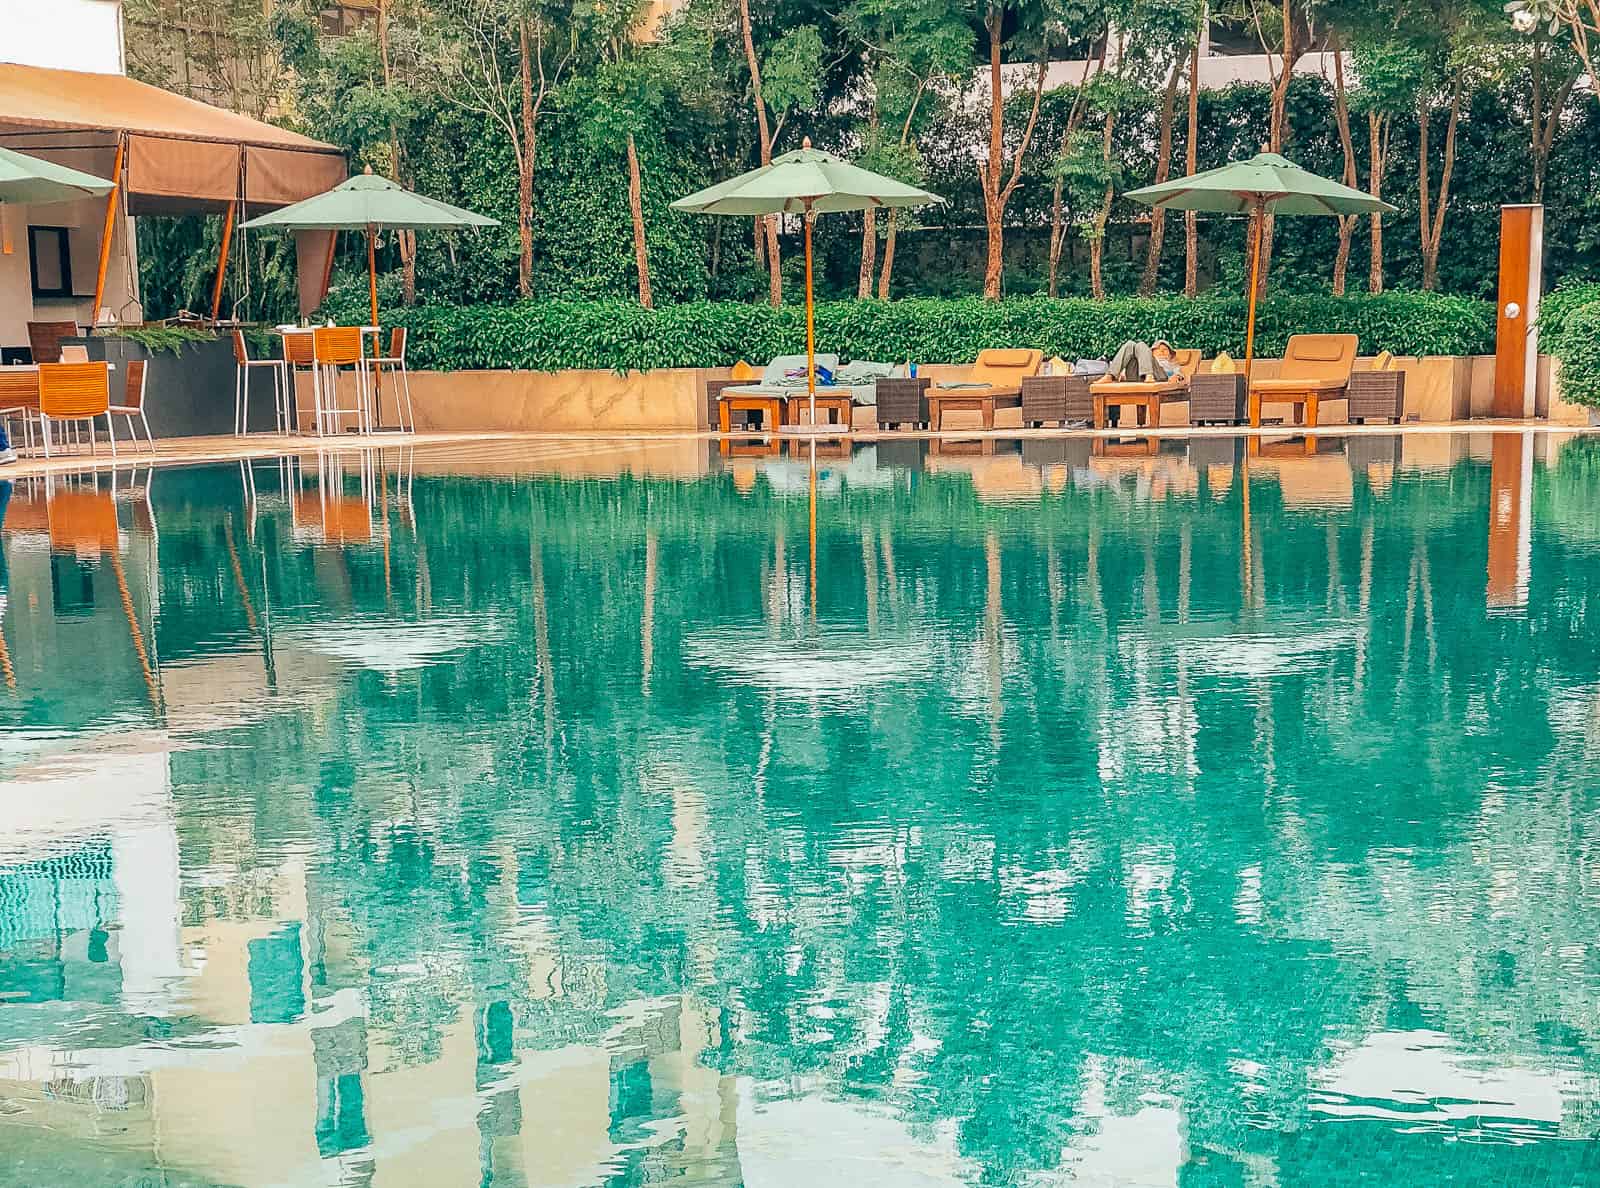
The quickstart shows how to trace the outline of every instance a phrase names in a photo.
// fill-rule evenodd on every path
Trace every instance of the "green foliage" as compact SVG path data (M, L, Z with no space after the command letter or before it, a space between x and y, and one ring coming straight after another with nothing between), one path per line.
M1540 349L1559 360L1559 384L1562 396L1571 402L1600 408L1600 283L1574 283L1561 286L1543 299L1539 317Z
M96 332L97 336L122 338L140 345L153 354L166 353L177 355L187 346L199 343L216 341L217 335L213 332L188 326L151 324L143 325L120 326Z
M552 301L503 306L426 306L394 312L394 321L412 328L411 356L415 366L434 369L627 370L728 365L740 359L757 362L804 349L803 309L727 302L694 302L648 311L629 301ZM816 307L817 337L823 348L849 358L949 362L968 361L986 347L1033 347L1063 357L1107 356L1128 339L1166 338L1180 345L1242 354L1246 305L1236 296L1110 300L1028 298L989 303L978 298L824 302ZM1257 349L1263 356L1281 352L1289 335L1307 330L1357 333L1364 352L1451 355L1484 353L1492 349L1496 315L1491 303L1433 294L1391 293L1374 297L1278 296L1263 303L1258 320ZM355 305L329 311L346 321L360 315Z

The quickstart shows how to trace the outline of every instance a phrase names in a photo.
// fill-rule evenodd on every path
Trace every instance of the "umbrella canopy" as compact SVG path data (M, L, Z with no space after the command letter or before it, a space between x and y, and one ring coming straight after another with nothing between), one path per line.
M368 243L369 283L372 323L379 324L375 250L375 232L385 229L411 230L495 226L498 221L409 191L388 179L372 173L370 165L363 174L350 178L332 190L240 224L241 229L274 228L285 230L366 231Z
M115 187L113 182L65 166L0 147L0 202L19 203L53 203L105 195Z
M1159 208L1250 214L1254 219L1244 374L1248 388L1253 363L1254 335L1263 226L1268 209L1275 213L1343 216L1393 212L1396 208L1366 193L1309 172L1280 155L1264 151L1249 159L1175 180L1130 191L1126 196ZM1259 403L1251 396L1252 424L1259 424Z
M812 426L816 424L814 297L812 242L812 222L818 213L918 206L942 202L942 197L854 165L833 154L812 148L810 138L804 138L802 148L776 157L771 163L673 202L673 209L704 214L746 217L787 213L803 213L806 262L807 376Z
M703 214L749 216L788 213L853 211L882 207L908 207L943 202L939 196L854 165L834 154L811 148L808 138L802 148L779 156L767 165L700 191L672 203L674 209Z
M1263 203L1278 213L1338 216L1393 211L1397 208L1364 192L1311 173L1278 154L1263 152L1250 159L1160 184L1129 191L1127 197L1163 208L1242 214L1252 213Z
M274 228L290 230L322 230L441 229L498 225L496 220L408 191L387 178L368 172L348 179L332 190L240 224L243 229Z

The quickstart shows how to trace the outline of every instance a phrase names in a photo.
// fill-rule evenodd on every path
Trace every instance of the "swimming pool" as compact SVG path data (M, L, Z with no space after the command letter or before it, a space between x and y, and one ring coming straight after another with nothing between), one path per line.
M5 491L0 816L0 1183L38 1185L1059 1184L1128 1185L1595 1184L1600 1162L1600 438L1511 433L1295 439L887 441L851 449L684 441L423 447L26 483Z

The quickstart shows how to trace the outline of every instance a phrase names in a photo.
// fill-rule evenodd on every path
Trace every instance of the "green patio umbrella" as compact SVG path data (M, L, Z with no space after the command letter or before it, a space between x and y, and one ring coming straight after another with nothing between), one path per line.
M777 157L769 164L672 202L673 209L704 214L747 217L785 213L803 214L806 267L806 314L808 391L812 426L816 424L814 297L812 242L812 223L819 213L918 206L945 201L939 196L859 167L835 155L811 147L810 138L804 138L801 148Z
M105 195L115 187L113 182L52 162L0 147L0 203L53 203Z
M494 226L498 221L406 190L391 180L374 174L368 166L364 174L350 178L332 190L241 224L242 229L273 228L288 230L365 231L367 238L372 324L379 324L375 256L375 234L382 229L410 230Z
M1129 191L1127 197L1162 208L1252 215L1254 220L1245 367L1247 388L1252 363L1262 235L1265 214L1269 208L1276 213L1338 216L1395 211L1394 207L1366 193L1309 172L1280 155L1264 151L1253 158L1175 180Z

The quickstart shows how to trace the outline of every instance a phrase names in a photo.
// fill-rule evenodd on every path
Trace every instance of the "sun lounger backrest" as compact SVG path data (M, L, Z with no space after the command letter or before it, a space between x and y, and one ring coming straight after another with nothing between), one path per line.
M1181 373L1186 378L1192 378L1198 370L1202 359L1202 351L1198 349L1187 348L1175 350L1174 354Z
M991 385L998 387L1019 385L1022 379L1037 374L1043 358L1042 351L1030 349L989 349L980 352L972 370L971 382Z
M1304 334L1293 336L1289 339L1279 378L1287 380L1347 380L1355 362L1358 340L1355 334Z

